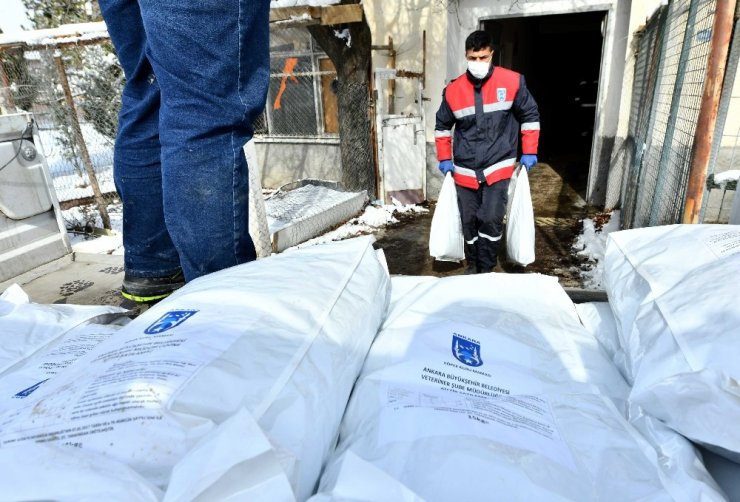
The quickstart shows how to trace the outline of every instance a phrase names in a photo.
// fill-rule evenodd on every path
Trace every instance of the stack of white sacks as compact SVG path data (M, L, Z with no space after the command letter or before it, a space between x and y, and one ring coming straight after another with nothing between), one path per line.
M286 253L198 279L128 324L113 307L83 308L32 305L14 288L0 298L0 481L2 500L436 500L721 500L737 497L740 420L740 315L736 306L740 290L740 228L725 226L662 227L611 234L605 265L610 303L574 305L554 278L538 275L490 274L448 278L394 277L392 283L368 237ZM6 335L8 326L18 326L12 342ZM720 484L708 473L703 458Z
M335 445L339 424L354 382L385 313L390 295L390 280L368 237L281 255L215 273L192 282L123 327L35 389L18 404L5 402L16 387L0 399L0 500L305 500L314 492L323 464ZM38 348L33 360L15 362L27 369L37 367L55 348ZM0 331L15 320L0 314Z

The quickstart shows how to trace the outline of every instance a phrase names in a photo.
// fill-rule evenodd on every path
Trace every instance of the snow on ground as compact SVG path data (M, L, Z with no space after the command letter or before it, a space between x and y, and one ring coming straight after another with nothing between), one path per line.
M576 240L572 246L577 255L584 257L588 260L587 268L581 272L584 289L604 289L603 280L603 261L605 254L607 238L610 232L619 231L620 219L620 212L616 210L611 213L609 220L601 228L597 228L593 219L589 218L583 220L583 232Z
M318 244L334 241L342 240L362 235L372 234L384 227L399 222L395 215L414 213L423 213L429 211L421 206L411 205L404 205L394 199L394 204L389 205L375 204L368 205L362 214L350 220L343 225L333 230L288 249L287 251L304 248Z
M92 234L94 228L103 228L97 209L92 205L76 207L62 212L74 250L81 253L106 254L123 255L122 234L122 209L119 203L109 205L108 210L112 228L111 235L98 236ZM328 242L342 240L362 235L374 234L383 228L398 222L398 216L404 214L425 213L429 210L417 205L405 205L395 200L392 204L384 205L377 202L367 206L361 214L335 229L286 250L286 252ZM620 211L614 211L607 222L599 228L592 218L583 219L583 232L578 237L573 245L574 252L587 260L586 269L581 272L584 289L603 289L603 262L607 237L611 232L619 230Z
M740 170L729 170L723 172L714 174L714 182L721 185L721 184L733 181L737 181L740 180Z
M62 216L74 251L81 253L123 255L122 232L122 207L119 203L107 205L107 209L111 224L111 235L93 235L93 229L103 228L99 213L94 205L84 205L62 211Z
M49 130L38 130L42 152L46 158L58 199L62 202L92 196L93 193L83 164L76 167L73 162L65 158L65 153L59 142L63 134L58 130L53 129ZM108 193L115 192L113 177L113 140L101 134L90 123L82 123L81 128L97 177L102 193Z
M122 208L121 203L107 205L112 228L111 235L93 235L93 228L102 229L102 222L98 212L94 205L85 205L62 211L62 215L69 233L69 237L75 251L82 253L123 255L122 234ZM406 205L394 200L394 204L388 205L368 205L363 213L336 229L301 244L291 249L297 249L327 242L341 240L361 235L372 234L386 226L398 222L396 216L401 214L424 213L429 211L421 206L411 205Z

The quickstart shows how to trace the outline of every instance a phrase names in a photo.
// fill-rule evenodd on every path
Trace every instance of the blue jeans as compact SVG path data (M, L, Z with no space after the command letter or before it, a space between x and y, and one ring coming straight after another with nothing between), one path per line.
M265 107L269 76L269 0L100 0L101 10L126 77L114 154L114 178L123 206L123 233L125 271L131 277L163 277L182 269L186 280L255 259L255 249L248 232L248 168L242 147L253 135L252 123Z

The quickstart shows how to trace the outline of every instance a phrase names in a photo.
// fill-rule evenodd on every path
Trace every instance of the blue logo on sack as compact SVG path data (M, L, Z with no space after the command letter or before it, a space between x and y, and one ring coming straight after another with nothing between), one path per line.
M455 358L462 363L468 366L477 367L482 365L483 363L480 353L480 343L457 334L453 334L452 343L452 352Z
M505 102L506 100L507 91L506 88L497 88L497 96L498 102Z
M160 318L149 326L144 332L151 335L156 334L160 334L181 324L198 312L197 310L173 310L165 314Z
M42 384L48 380L49 379L45 379L19 392L12 397L21 399L27 397L38 389Z

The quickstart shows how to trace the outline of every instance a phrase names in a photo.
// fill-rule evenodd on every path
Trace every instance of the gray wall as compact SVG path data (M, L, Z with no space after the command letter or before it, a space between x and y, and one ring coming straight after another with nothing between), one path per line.
M339 140L315 140L311 141L301 140L282 140L278 141L255 138L254 142L258 162L262 172L262 184L264 188L277 188L287 183L300 179L313 178L337 181L341 179L341 168Z

